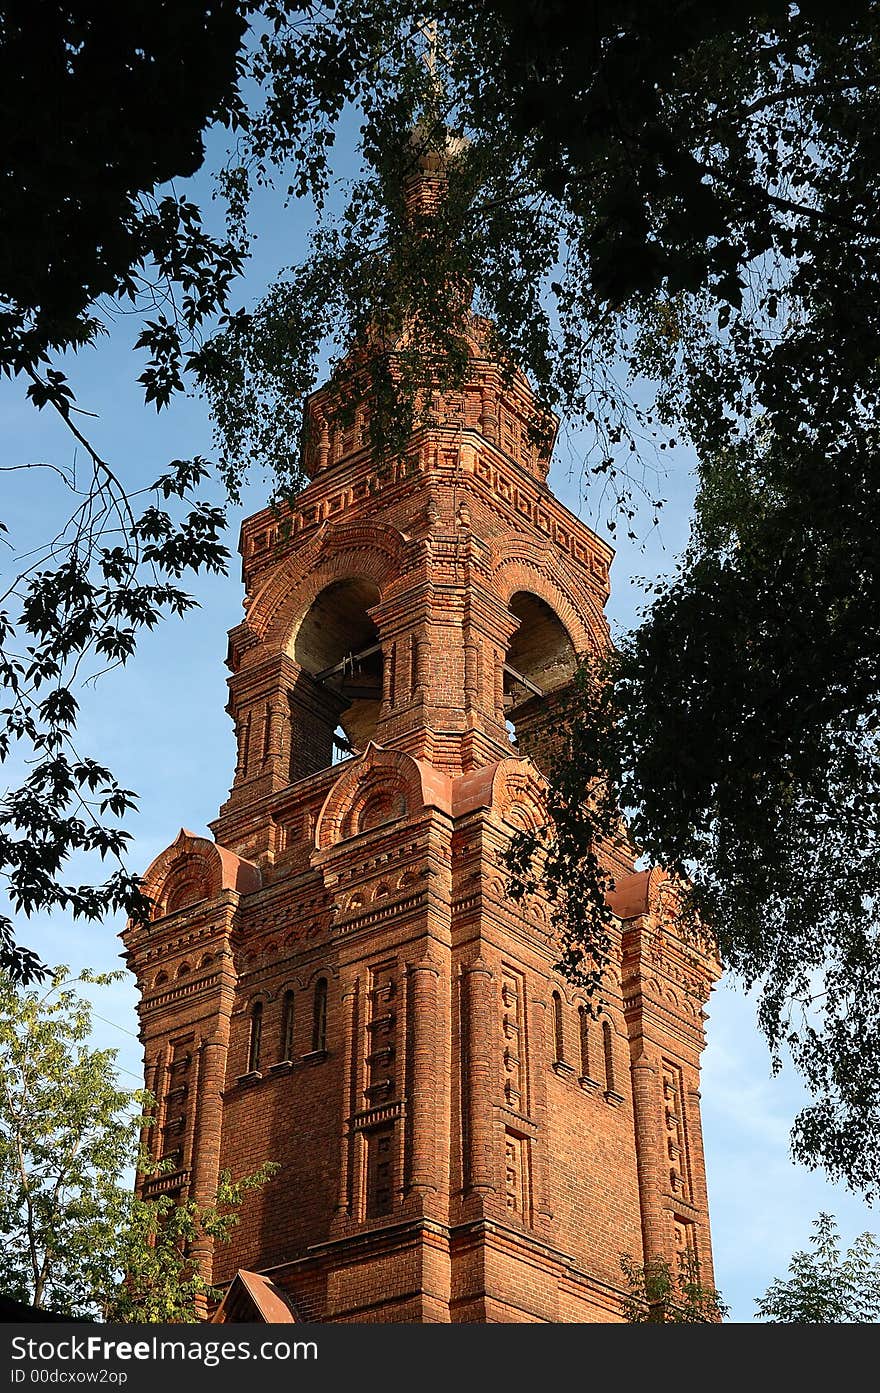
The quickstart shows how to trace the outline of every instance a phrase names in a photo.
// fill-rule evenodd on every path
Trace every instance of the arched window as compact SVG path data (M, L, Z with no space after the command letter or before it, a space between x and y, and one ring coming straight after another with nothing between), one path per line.
M313 1007L313 1019L312 1048L313 1052L324 1051L326 1047L327 1023L327 998L328 988L326 978L320 978L315 987Z
M504 714L509 737L520 753L532 754L529 736L535 714L535 700L567 686L577 670L577 655L570 636L553 609L541 598L529 592L519 591L510 598L509 609L518 626L511 638L507 653L503 659L502 684Z
M562 997L559 992L554 991L552 999L553 1003L554 1049L554 1062L559 1063L564 1062L564 1042Z
M294 1026L295 1022L294 1009L294 991L287 991L284 995L282 1016L280 1061L292 1061L294 1057Z
M580 1072L582 1078L587 1079L591 1077L590 1070L590 1016L586 1005L580 1005L579 1011L580 1061Z
M616 1092L615 1083L612 1030L609 1020L605 1018L602 1025L606 1089L610 1093Z
M204 873L204 869L197 858L186 856L177 860L173 866L164 906L164 914L170 914L187 907L209 897L210 889Z
M296 629L290 653L302 673L290 693L291 745L290 777L293 782L363 749L376 732L384 687L383 656L378 632L369 612L381 599L376 583L365 577L353 577L331 583L315 598ZM317 717L316 685L327 694L321 705L327 714Z
M262 1036L263 1004L260 1000L253 1004L251 1011L248 1065L248 1072L258 1072L260 1067Z

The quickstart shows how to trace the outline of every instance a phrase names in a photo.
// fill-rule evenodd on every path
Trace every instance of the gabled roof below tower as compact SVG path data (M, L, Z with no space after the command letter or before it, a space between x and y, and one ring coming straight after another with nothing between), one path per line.
M212 1323L300 1323L300 1318L286 1296L268 1277L243 1269L239 1269L212 1318Z

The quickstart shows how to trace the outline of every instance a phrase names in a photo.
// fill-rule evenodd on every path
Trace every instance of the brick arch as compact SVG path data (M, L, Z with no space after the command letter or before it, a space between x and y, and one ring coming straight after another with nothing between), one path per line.
M532 761L527 757L511 756L456 780L453 786L453 814L459 818L479 807L490 807L498 813L502 819L519 830L535 830L546 825L549 817L546 802L546 780Z
M318 980L322 977L326 979L328 984L337 982L340 976L338 966L326 963L316 965L302 974L297 980L300 984L300 989L304 992L314 988Z
M498 810L504 820L519 830L534 831L546 826L549 819L545 794L546 783L529 760L511 758L499 762L493 781L492 806Z
M175 842L156 857L142 879L143 890L154 902L154 919L203 900L210 901L226 889L232 889L243 895L259 889L262 883L259 868L211 840L182 829ZM201 892L177 901L188 885Z
M385 524L324 523L310 544L283 560L249 602L246 627L263 643L278 651L286 651L291 644L298 624L322 590L339 580L362 578L375 584L382 599L388 586L402 571L405 542L399 531Z
M670 900L677 905L679 897L674 878L660 867L655 866L616 879L614 890L608 893L608 903L617 917L625 921L658 912L662 903L666 906Z
M406 789L402 780L390 779L384 771L376 771L372 779L366 779L344 821L345 835L352 836L405 818L409 811Z
M318 851L324 851L369 827L361 827L361 817L378 793L386 792L397 817L412 817L429 804L449 810L448 780L405 752L382 748L370 742L362 756L350 762L327 796L316 821L315 844Z
M233 1011L234 1015L248 1014L254 1005L259 1001L264 1005L270 1005L276 998L276 994L264 987L256 987L243 996Z
M564 1005L571 1009L576 1009L582 1002L582 997L578 993L577 988L564 978L558 970L553 973L552 987L559 995Z
M568 633L576 653L581 657L590 652L604 652L608 642L608 625L588 586L583 584L564 563L557 550L548 543L534 539L526 539L516 533L494 540L492 565L493 589L507 605L516 592L523 591L536 595L548 604Z

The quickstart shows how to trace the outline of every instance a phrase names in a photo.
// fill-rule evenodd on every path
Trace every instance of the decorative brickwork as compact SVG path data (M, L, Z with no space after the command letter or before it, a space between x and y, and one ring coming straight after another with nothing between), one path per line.
M705 1282L712 1276L698 1086L705 1003L718 968L710 947L676 930L674 894L660 871L636 872L624 842L614 850L615 968L601 1016L555 972L549 905L540 894L518 903L508 897L502 852L514 831L544 823L544 777L561 736L560 704L580 658L605 646L610 548L552 497L545 484L549 457L529 442L535 407L528 385L483 358L475 321L471 378L464 392L436 402L435 423L417 430L405 458L380 477L371 459L362 412L348 430L336 429L328 388L312 398L306 462L312 481L286 514L265 510L242 526L246 616L229 634L230 710L239 743L233 786L208 839L183 832L146 874L157 915L149 927L128 927L124 941L140 987L147 1081L161 1107L153 1144L176 1168L153 1187L209 1199L222 1166L239 1174L271 1159L281 1169L247 1206L229 1245L196 1253L211 1281L230 1288L219 1319L253 1319L253 1311L292 1308L306 1321L619 1321L622 1298L619 1257L696 1256Z

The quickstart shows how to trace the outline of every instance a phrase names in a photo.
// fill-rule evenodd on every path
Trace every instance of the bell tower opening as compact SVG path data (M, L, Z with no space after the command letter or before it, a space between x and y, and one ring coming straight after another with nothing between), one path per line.
M295 686L290 695L293 736L291 754L291 780L298 779L345 758L364 747L375 733L382 699L383 663L378 631L368 611L379 602L379 589L367 578L357 577L331 583L317 596L301 620L292 642L292 657L307 677Z
M549 604L538 596L522 590L514 594L509 603L509 611L520 622L509 643L503 674L504 714L509 737L521 754L532 755L541 766L546 763L535 744L534 737L542 712L556 704L545 701L550 695L567 687L574 677L578 664L577 654L567 631Z

